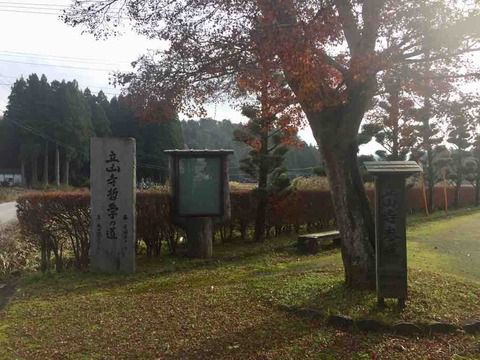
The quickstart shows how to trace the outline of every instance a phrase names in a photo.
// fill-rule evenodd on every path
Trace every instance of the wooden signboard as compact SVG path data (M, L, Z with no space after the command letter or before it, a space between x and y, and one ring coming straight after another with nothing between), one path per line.
M213 223L227 220L230 216L230 199L227 162L228 155L233 154L233 150L167 150L164 152L170 155L170 170L171 190L173 197L173 219L175 223L186 231L187 236L188 252L192 257L209 258L212 254Z
M168 150L164 151L171 156L171 179L172 193L174 201L174 216L178 218L187 217L229 217L229 195L227 163L227 156L234 153L230 150Z
M406 230L405 191L405 178L422 170L415 161L387 161L385 162L365 162L364 164L368 172L375 176L375 202L376 256L376 283L378 302L383 305L385 298L397 298L402 307L407 297L407 263Z

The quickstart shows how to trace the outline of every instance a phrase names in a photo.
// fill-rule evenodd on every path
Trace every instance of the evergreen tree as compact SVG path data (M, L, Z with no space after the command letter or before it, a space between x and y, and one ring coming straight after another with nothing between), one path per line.
M235 152L229 159L229 167L230 177L232 180L247 181L254 181L256 178L245 178L244 174L239 172L240 164L240 160L249 156L250 147L242 142L234 141L234 132L242 128L242 124L235 124L228 120L217 121L212 119L206 119L181 121L181 123L185 144L188 148L195 149L231 149ZM295 146L288 146L289 150L286 154L284 165L288 170L290 179L296 176L309 176L314 174L314 168L320 166L322 162L321 156L316 146L305 144L301 146L296 146L301 143L300 139L295 139Z
M94 135L94 131L91 119L88 102L83 93L79 88L76 81L63 82L53 81L52 85L55 101L54 113L56 118L57 130L55 139L61 141L64 152L64 160L63 167L68 169L71 173L66 178L74 185L84 186L88 184L89 170L89 147L90 137Z
M411 94L406 94L399 76L391 73L385 76L384 82L384 94L378 97L377 102L373 108L366 115L365 119L366 123L362 127L362 131L359 137L359 143L362 144L368 143L372 137L384 148L376 153L381 159L390 160L405 160L415 144L414 128L412 122L411 111L413 107L413 102Z
M141 146L138 153L138 156L142 163L153 164L153 168L147 166L139 168L139 177L151 179L156 182L164 183L167 179L168 175L168 165L169 167L168 157L163 150L172 149L183 148L183 140L180 122L176 119L164 120L158 123L152 123L141 125L140 130Z
M88 88L84 92L84 94L88 103L89 107L90 116L93 129L95 136L102 137L111 136L110 122L107 116L106 111L108 107L108 100L105 99L103 93L101 93L97 96L93 95ZM107 105L105 105L104 101L107 101Z
M181 126L177 117L170 119L157 118L158 122L144 122L135 112L128 97L122 96L112 98L107 114L111 124L112 135L118 137L132 137L136 139L137 153L137 180L148 179L153 181L162 183L166 180L168 172L168 157L164 154L164 150L184 147Z
M289 179L284 166L285 155L289 151L285 142L296 136L284 128L275 127L278 123L275 115L268 118L262 117L261 112L257 107L245 106L242 112L244 116L248 117L249 121L244 127L239 129L234 132L234 140L247 144L251 149L248 157L241 160L240 165L241 170L256 180L258 185L256 190L257 204L254 238L255 242L263 240L265 235L266 217L269 196L273 194L278 194L289 186Z
M208 118L203 119L182 121L181 123L183 135L186 147L192 149L232 149L235 153L229 159L229 170L231 179L238 180L243 180L242 176L239 172L240 160L248 156L249 148L245 143L233 141L233 135L235 130L240 128L241 124L233 124L228 120L218 121Z
M465 106L469 108L468 104L461 104L457 102L451 104L450 112L451 116L448 127L448 136L447 141L454 146L452 152L452 172L449 177L454 181L455 187L454 206L458 206L459 202L460 190L463 183L471 174L475 168L475 163L468 149L471 147L473 139L473 120Z
M29 76L27 82L22 77L15 82L12 88L4 117L4 119L9 125L6 129L8 137L16 137L20 142L15 146L16 154L19 154L22 146L22 157L24 161L30 161L29 182L32 186L38 185L38 158L40 151L40 138L35 133L41 130L38 123L34 119L41 119L37 115L38 108L39 103L36 96L40 87L40 81L37 75L34 74Z
M422 108L414 110L414 123L415 121L413 135L417 141L417 144L412 152L412 159L421 162L423 169L424 177L427 187L427 204L429 211L433 210L434 185L439 181L438 175L437 177L435 164L439 157L439 153L434 151L437 146L443 142L443 135L436 119L432 118L431 101L428 97L424 97L424 105Z

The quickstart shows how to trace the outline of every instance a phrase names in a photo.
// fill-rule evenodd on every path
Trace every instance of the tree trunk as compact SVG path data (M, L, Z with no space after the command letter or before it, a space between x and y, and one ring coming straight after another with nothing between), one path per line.
M265 193L266 192L265 188L259 188L258 190L256 215L254 233L254 242L262 242L265 238L266 214L268 199Z
M399 97L400 91L400 85L393 79L394 83L389 87L389 100L391 107L389 113L388 124L390 125L392 133L392 142L390 160L394 161L396 160L400 160L400 155L399 151L400 147L399 141L400 142L399 136L400 132L399 126L400 114L400 101Z
M32 157L31 162L32 168L31 181L31 185L32 187L36 187L38 184L38 158L36 154L33 154Z
M66 157L64 161L63 172L63 184L67 186L69 185L69 168L70 162L68 158Z
M358 166L356 157L357 153L357 147L344 150L330 149L332 151L323 151L327 167L327 173L330 184L333 184L331 189L338 229L342 235L342 257L345 269L345 280L348 287L363 288L375 288L374 235L374 224Z
M55 150L55 184L58 188L60 185L60 154L58 145L56 145Z
M48 172L49 168L48 147L48 141L46 141L45 144L44 162L43 175L43 184L46 188L49 184L49 176Z
M360 289L375 289L375 254L374 250L375 236L374 222L362 180L357 160L358 147L357 142L357 134L353 128L341 127L342 119L337 118L343 114L335 112L331 114L329 119L322 119L322 123L310 121L311 127L325 161L326 168L332 196L337 225L342 237L341 249L345 273L345 280L348 287Z
M21 178L22 176L21 183L22 187L26 187L27 185L26 178L26 174L25 161L22 157L21 162Z
M342 236L342 255L345 271L346 286L353 288L375 288L374 238L374 224L357 163L357 140L360 124L377 87L375 73L360 71L363 76L352 76L357 70L347 73L339 87L334 91L329 91L324 81L324 63L315 66L313 61L306 66L304 54L315 54L315 49L305 36L301 26L294 26L299 23L293 1L259 1L258 3L263 15L273 18L277 24L288 24L292 26L275 27L292 51L284 51L285 43L277 53L284 64L283 68L288 84L298 98L311 126L314 135L325 160L326 168L331 190L337 225ZM347 35L349 39L348 44L352 57L351 64L364 63L366 59L373 58L376 38L376 30L362 36L359 42L353 40L351 34L354 30L350 28ZM372 13L368 26L378 23L377 17L381 6L377 6ZM346 98L339 100L338 89L344 85ZM341 5L340 9L345 13L349 13L347 2L336 2ZM316 79L322 79L318 85Z
M433 212L434 204L435 173L433 163L433 147L432 142L434 139L432 138L430 120L432 115L431 94L431 88L428 79L424 79L424 84L426 92L423 99L424 112L422 120L423 146L427 154L428 200L428 209L430 213ZM429 72L431 65L430 61L425 63L426 68L425 71ZM428 59L431 53L427 50L425 54L426 58Z
M254 233L254 241L259 242L263 241L265 237L266 221L266 215L268 203L268 194L267 190L268 182L268 168L269 164L267 163L268 155L268 132L267 132L261 136L261 159L259 167L259 173L257 195L257 204L255 224Z

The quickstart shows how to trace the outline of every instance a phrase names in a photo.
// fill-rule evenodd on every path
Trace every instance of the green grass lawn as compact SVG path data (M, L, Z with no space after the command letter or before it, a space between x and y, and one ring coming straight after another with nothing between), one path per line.
M426 222L414 221L409 230L409 298L406 309L401 313L391 306L383 311L377 310L375 293L347 290L344 286L339 250L329 250L314 256L299 255L291 245L294 239L285 237L260 244L228 244L215 247L215 258L205 261L168 257L157 260L140 259L138 273L131 276L114 276L70 272L48 275L33 274L22 278L16 297L0 315L0 359L201 359L205 358L224 359L384 359L480 359L480 337L460 334L413 338L384 334L369 334L357 331L345 332L326 326L325 316L339 313L357 317L376 318L388 322L404 319L424 322L446 320L456 323L480 315L480 212L467 212L449 218ZM314 319L301 318L283 310L283 304L312 308L324 313L324 318Z
M409 240L409 256L410 264L415 267L434 271L444 273L452 274L473 281L480 282L480 211L476 211L472 212L463 210L451 217L443 217L434 221L425 222L411 227L408 232Z

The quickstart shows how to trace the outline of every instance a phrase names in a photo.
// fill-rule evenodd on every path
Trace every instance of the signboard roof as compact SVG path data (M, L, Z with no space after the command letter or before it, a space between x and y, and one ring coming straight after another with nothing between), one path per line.
M363 163L368 172L374 175L381 174L403 174L407 175L415 173L422 172L422 168L414 161L371 161Z

